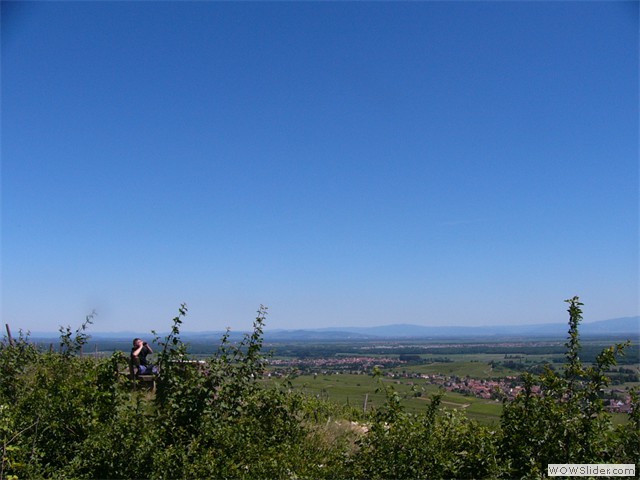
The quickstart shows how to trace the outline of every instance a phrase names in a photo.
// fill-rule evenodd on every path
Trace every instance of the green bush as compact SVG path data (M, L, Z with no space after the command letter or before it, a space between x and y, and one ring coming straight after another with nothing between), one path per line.
M353 462L353 476L358 478L389 479L478 478L495 476L498 471L497 456L497 445L494 431L487 427L481 426L457 411L439 411L441 395L434 395L424 413L412 414L405 412L401 405L399 395L390 387L386 387L387 400L384 406L374 412L370 432L359 441L360 450Z
M614 430L610 415L604 408L602 397L603 389L611 383L606 371L616 363L616 357L623 354L629 342L604 349L592 366L585 366L580 359L579 323L582 319L581 303L578 297L569 298L569 327L566 356L566 365L563 372L557 373L549 367L539 376L524 374L524 393L504 406L501 422L502 431L501 462L507 466L506 477L542 476L548 464L575 463L637 463L640 450L636 449L634 456L629 454L633 441L637 442L638 434L627 431L626 427ZM637 405L633 416L637 425Z
M252 331L237 345L230 342L229 331L222 337L217 353L203 363L189 362L187 345L180 339L180 328L188 309L182 304L167 337L157 338L160 372L155 393L135 388L122 372L127 372L127 358L120 351L108 358L96 359L81 356L91 315L78 330L62 329L59 350L39 351L21 331L17 339L0 342L0 445L2 449L0 479L29 478L162 478L323 479L352 478L380 479L542 477L548 463L638 463L640 420L637 395L630 422L614 428L604 407L601 392L610 382L606 372L624 352L625 343L604 350L590 367L581 363L578 327L581 317L581 303L574 297L571 303L565 371L546 370L539 376L524 374L525 392L514 400L505 402L500 426L483 427L460 412L440 409L440 395L434 395L420 414L406 413L394 388L386 387L386 402L368 413L293 392L288 383L267 387L261 382L266 359L262 351L262 336L267 310L260 306Z

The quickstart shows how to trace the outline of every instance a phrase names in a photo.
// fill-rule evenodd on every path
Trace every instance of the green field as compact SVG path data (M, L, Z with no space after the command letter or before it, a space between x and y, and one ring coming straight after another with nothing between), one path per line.
M290 380L293 390L302 392L331 402L369 410L383 405L385 401L385 394L380 389L380 383L372 375L344 374L337 374L319 375L300 375ZM483 424L490 424L499 423L502 410L502 403L494 400L487 400L452 392L444 392L440 406L449 409L463 410L467 416ZM382 386L391 385L400 396L403 404L407 411L416 413L424 410L432 395L439 392L438 386L428 385L423 381L408 379L396 379L382 378ZM626 423L629 419L626 414L612 414L614 424ZM420 392L421 396L415 396L416 392Z
M500 377L515 376L519 375L519 372L500 366L492 368L486 359L484 361L472 360L456 359L456 361L449 363L434 363L422 365L412 365L399 369L411 373L418 373L431 375L435 374L482 379ZM503 356L496 356L502 359Z
M477 353L466 353L447 355L447 361L442 361L442 356L426 355L419 356L428 363L416 364L406 364L387 369L382 368L380 377L376 378L370 372L366 373L327 371L311 373L307 372L289 377L293 389L331 402L369 410L383 405L385 401L384 387L391 385L401 398L403 405L408 412L418 412L425 409L432 395L441 391L439 386L426 379L417 377L417 374L476 379L494 379L520 376L522 372L502 365L505 360L514 360L526 367L544 364L551 364L556 368L560 367L557 354L545 354L541 353L505 358L505 354ZM443 396L441 402L443 408L462 410L471 418L483 424L490 424L499 422L502 409L502 402L442 390ZM624 414L613 414L613 423L625 423L629 417ZM627 382L616 387L627 389L638 383ZM386 375L390 373L396 373L396 378Z
M380 389L381 385L372 375L342 374L333 374L329 375L301 375L290 380L294 390L323 399L340 404L347 404L356 408L369 409L381 406L385 401L385 393ZM425 409L432 395L438 392L438 388L418 379L396 379L382 378L382 387L391 385L400 396L407 411L412 412L418 412ZM469 416L483 423L498 422L502 407L501 403L466 396L450 392L444 392L442 403L443 408L463 409Z

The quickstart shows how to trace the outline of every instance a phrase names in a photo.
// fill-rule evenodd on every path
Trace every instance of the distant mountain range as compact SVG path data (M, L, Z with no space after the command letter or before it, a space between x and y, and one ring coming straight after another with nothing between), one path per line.
M470 338L503 339L522 338L531 339L546 338L565 339L569 325L565 323L548 323L544 324L488 326L424 326L408 324L400 324L366 327L342 327L307 329L289 329L265 330L264 340L268 342L295 341L306 341L325 342L394 339L466 339ZM635 316L584 323L580 324L580 333L582 337L604 336L625 337L635 342L640 341L640 316ZM183 332L182 337L189 342L218 342L224 333L223 331L208 331L206 332ZM94 340L100 338L129 340L135 337L151 338L149 333L123 332L90 334ZM57 335L49 333L45 334L33 333L31 338L57 338ZM236 341L244 336L245 332L232 331L230 337L231 341Z
M567 323L549 323L547 324L490 326L423 326L408 324L401 324L367 327L348 327L293 330L278 330L265 333L265 339L272 341L305 341L322 341L385 339L395 339L464 338L488 337L499 338L566 338L568 327ZM599 336L627 336L633 340L638 340L640 336L640 316L612 319L580 324L580 333L582 337Z

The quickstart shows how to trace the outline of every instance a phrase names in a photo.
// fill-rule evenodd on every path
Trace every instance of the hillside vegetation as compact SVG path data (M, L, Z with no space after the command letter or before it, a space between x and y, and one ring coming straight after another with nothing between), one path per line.
M2 448L1 478L165 478L322 479L359 478L376 479L544 477L548 463L637 463L640 450L640 413L637 394L633 393L634 407L626 424L614 426L604 408L601 394L610 382L607 371L624 352L627 344L617 344L601 352L594 363L586 367L581 361L578 328L582 315L581 304L576 296L569 302L569 330L563 371L548 369L539 375L523 374L524 393L504 402L499 425L482 425L460 411L445 408L441 391L428 396L421 411L406 411L394 386L373 375L380 388L374 406L367 410L338 405L304 393L285 378L279 383L261 381L267 360L262 350L266 308L260 307L251 332L238 345L230 342L228 333L221 339L218 351L202 363L188 362L189 353L179 334L187 309L182 305L166 338L156 338L160 371L155 393L135 387L123 372L127 372L127 357L118 352L102 360L79 355L88 338L86 333L91 317L76 331L61 329L59 350L40 351L22 332L17 339L5 337L0 346L0 444Z

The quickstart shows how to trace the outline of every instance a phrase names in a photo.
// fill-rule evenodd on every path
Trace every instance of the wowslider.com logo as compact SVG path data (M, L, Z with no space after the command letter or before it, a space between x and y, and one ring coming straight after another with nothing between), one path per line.
M558 476L589 476L593 477L602 476L630 476L635 477L635 464L549 464L547 473L549 477Z

